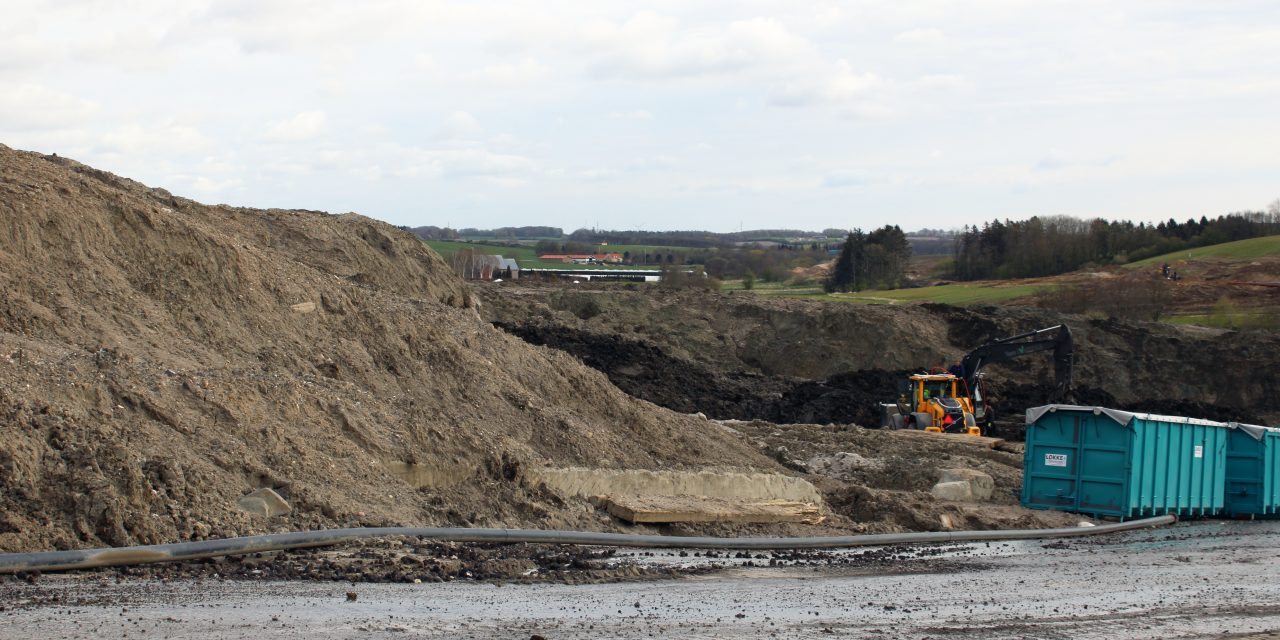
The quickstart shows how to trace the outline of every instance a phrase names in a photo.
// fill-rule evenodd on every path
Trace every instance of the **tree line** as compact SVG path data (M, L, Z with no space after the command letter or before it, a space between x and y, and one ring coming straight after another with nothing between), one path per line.
M1033 217L1025 221L995 220L978 226L966 226L956 239L953 276L961 280L1020 278L1050 276L1072 271L1090 265L1130 262L1191 248L1280 233L1280 200L1267 211L1234 213L1211 219L1202 216L1199 220L1190 219L1180 223L1173 219L1155 224L1111 221L1099 218L1087 220L1067 216Z

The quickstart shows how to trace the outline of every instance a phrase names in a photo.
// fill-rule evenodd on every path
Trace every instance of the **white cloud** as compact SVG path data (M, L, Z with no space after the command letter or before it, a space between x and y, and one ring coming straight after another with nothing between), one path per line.
M484 131L479 122L473 115L465 111L458 110L451 113L447 118L437 133L437 138L444 140L459 140L472 139L481 135Z
M517 177L534 172L537 168L536 163L530 158L514 154L497 153L481 148L407 148L397 149L385 154L390 161L385 164L396 167L392 172L396 177L419 178Z
M610 113L609 118L617 120L637 120L646 121L653 120L653 116L649 111L642 109L636 109L627 111L615 111Z
M435 58L429 54L422 53L416 55L413 59L413 65L418 69L424 71L434 70L436 66Z
M525 58L513 63L503 63L486 66L475 73L474 77L483 81L500 85L514 85L535 82L545 77L548 73L548 68L532 58Z
M522 187L528 185L530 181L523 178L517 178L497 176L487 176L482 179L488 183L503 189L512 189Z
M734 73L750 69L794 68L798 62L813 56L815 47L807 40L791 32L776 19L762 18L733 21L721 27L682 28L675 19L649 12L640 12L621 24L601 23L587 29L584 38L588 48L597 57L590 67L596 75L608 77L637 77L644 78L687 77Z
M308 51L333 51L366 45L428 29L446 17L443 9L430 3L377 0L359 3L319 3L306 0L275 0L271 2L252 0L225 0L210 5L200 14L178 24L170 37L183 39L213 37L228 39L243 51L251 54Z
M868 72L857 72L847 60L842 59L837 61L826 74L807 77L802 77L784 85L770 96L769 103L778 106L804 106L822 102L846 102L864 97L881 82L876 74Z
M99 110L99 105L92 101L84 99L34 83L23 83L12 85L0 84L0 131L19 131L33 129L52 129L82 127L87 124L86 120Z
M264 140L274 142L295 142L311 140L319 136L323 130L326 119L324 111L313 110L300 112L293 117L271 123L262 136Z
M36 37L32 34L15 30L9 33L0 32L0 71L19 69L29 69L54 62L64 57L64 52L62 47Z
M377 181L381 179L384 174L383 169L378 165L366 165L368 166L356 167L349 170L349 174L358 179L368 181Z
M193 154L209 149L214 143L196 127L169 120L156 124L144 124L131 123L116 127L97 138L97 151L101 153L118 154L129 156L152 155L161 156Z
M827 174L822 181L822 186L828 188L840 188L859 187L868 184L869 180L865 173L858 171L840 171Z
M206 176L196 176L191 182L193 189L203 194L212 194L227 191L239 187L242 183L241 179L233 178L220 180Z
M934 74L923 76L907 84L907 88L924 91L965 91L974 89L973 83L963 74Z
M1032 170L1036 172L1052 172L1075 168L1096 169L1104 169L1117 161L1120 157L1113 155L1094 157L1077 157L1058 149L1052 149L1032 166Z
M632 171L644 172L647 171L661 171L670 169L677 165L679 161L675 157L664 155L658 155L658 156L642 157L634 159L627 164L627 168Z
M586 180L593 181L611 178L617 175L617 172L609 169L599 168L593 168L580 171L576 174L580 177Z
M915 28L898 34L893 40L895 43L907 45L934 45L945 41L945 35L942 30L935 28Z

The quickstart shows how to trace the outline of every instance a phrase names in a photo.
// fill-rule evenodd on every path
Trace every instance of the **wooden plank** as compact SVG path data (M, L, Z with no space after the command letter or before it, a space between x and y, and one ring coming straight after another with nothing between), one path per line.
M1005 439L982 436L974 436L962 434L950 434L911 429L904 429L892 432L909 437L931 438L946 441L959 446L974 446L991 449L996 449L1006 442Z
M602 499L603 505L610 514L632 523L717 522L750 523L780 523L784 522L817 523L824 519L819 506L811 503L780 500L760 501L692 496L613 496Z

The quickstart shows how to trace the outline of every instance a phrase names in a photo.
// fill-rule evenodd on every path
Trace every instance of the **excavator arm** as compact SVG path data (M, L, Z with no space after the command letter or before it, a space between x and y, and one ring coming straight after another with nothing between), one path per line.
M1055 375L1055 386L1048 399L1051 404L1062 401L1071 390L1074 360L1072 336L1067 326L1063 324L996 340L975 349L965 356L960 363L963 369L962 377L970 390L976 389L981 370L987 364L1012 360L1025 355L1052 350Z

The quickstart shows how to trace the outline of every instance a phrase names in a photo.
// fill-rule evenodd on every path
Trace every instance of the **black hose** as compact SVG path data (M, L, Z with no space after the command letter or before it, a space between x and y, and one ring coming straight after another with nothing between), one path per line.
M338 529L295 532L183 543L64 551L0 554L0 574L24 571L55 571L201 559L214 557L333 545L363 539L402 536L416 537L449 542L532 543L635 547L736 549L741 550L842 548L864 546L1076 537L1173 524L1176 516L1166 515L1141 520L1090 527L1041 529L939 532L791 538L739 538L691 537L543 530L395 527Z

